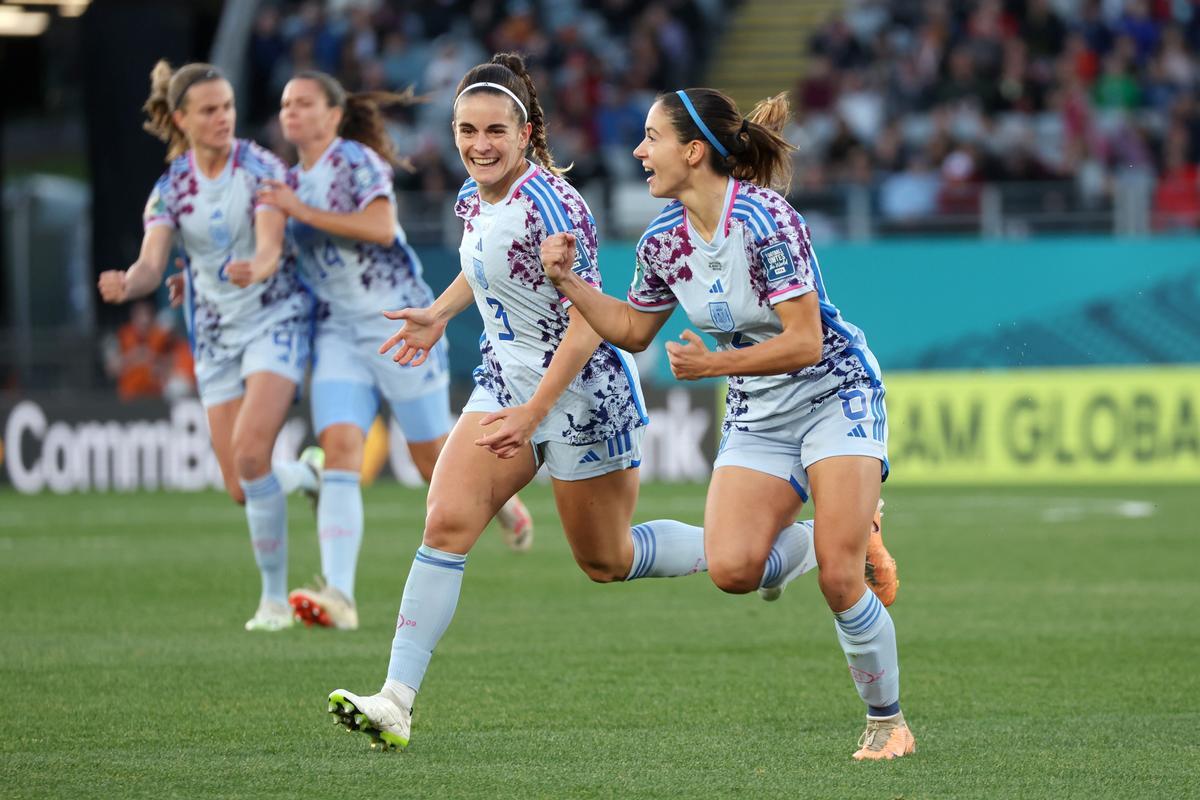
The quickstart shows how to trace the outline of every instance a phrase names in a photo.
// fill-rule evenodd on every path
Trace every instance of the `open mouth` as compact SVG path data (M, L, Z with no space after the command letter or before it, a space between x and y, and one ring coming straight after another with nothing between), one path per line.
M648 174L646 180L647 184L654 179L655 175L655 171L649 167L643 164L644 171Z
M485 158L481 158L475 157L470 160L476 167L488 167L494 165L499 162L499 157Z

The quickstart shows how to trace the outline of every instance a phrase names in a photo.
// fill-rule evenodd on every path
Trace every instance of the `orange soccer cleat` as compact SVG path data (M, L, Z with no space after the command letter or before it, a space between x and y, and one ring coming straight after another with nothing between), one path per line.
M901 712L893 716L881 719L868 718L867 726L859 741L859 749L851 756L856 760L889 760L915 753L915 738L904 719Z
M900 583L897 572L896 562L883 543L881 525L884 501L880 498L869 538L866 557L865 574L867 584L886 608L894 602Z

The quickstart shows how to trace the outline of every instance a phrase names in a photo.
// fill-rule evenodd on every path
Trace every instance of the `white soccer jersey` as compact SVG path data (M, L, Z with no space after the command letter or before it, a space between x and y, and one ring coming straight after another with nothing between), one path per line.
M407 243L404 231L397 220L393 240L388 246L333 235L289 218L288 233L295 246L302 279L319 299L318 319L351 320L379 315L380 310L429 306L433 299L432 292L421 276L420 262ZM303 202L318 209L342 213L359 211L378 198L386 198L395 204L392 168L369 147L357 142L336 138L313 166L306 170L297 165L288 172L287 181Z
M285 256L275 274L267 281L240 288L230 282L224 269L231 260L251 260L255 251L254 215L260 206L255 195L265 178L282 180L287 169L277 157L253 142L238 139L221 175L214 179L206 178L196 167L190 150L173 160L152 191L143 214L145 228L166 224L177 232L187 257L187 321L197 362L221 361L239 355L248 343L279 323L310 317L313 302L300 283L292 260Z
M460 250L462 267L486 326L481 340L482 364L475 372L476 382L491 393L502 406L513 406L530 400L568 328L567 303L548 280L541 267L540 245L547 236L560 232L573 232L577 242L575 271L594 286L600 287L595 222L583 199L565 180L533 163L500 203L483 203L474 180L467 180L459 194L455 213L464 220L464 234ZM533 442L558 441L576 445L600 442L647 423L637 370L630 355L606 342L600 345L535 432Z
M722 222L711 243L706 243L691 229L685 208L677 201L670 203L648 228L637 245L637 270L627 299L636 309L668 312L681 302L692 324L714 337L720 350L744 347L772 338L782 332L781 319L772 309L775 304L814 291L818 292L824 336L821 360L815 365L783 375L729 378L725 429L767 431L790 427L822 400L844 388L860 385L881 386L880 371L860 329L845 321L827 297L806 223L779 193L730 178Z

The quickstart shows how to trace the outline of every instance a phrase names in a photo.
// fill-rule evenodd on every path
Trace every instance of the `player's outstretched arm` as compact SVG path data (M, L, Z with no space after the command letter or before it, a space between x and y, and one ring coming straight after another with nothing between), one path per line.
M473 293L465 277L461 273L429 308L409 308L382 312L387 319L404 321L402 327L379 347L380 354L386 354L394 348L398 348L393 357L394 361L403 365L410 364L416 367L425 361L432 347L440 340L449 321L473 302Z
M360 210L351 212L328 211L305 204L286 183L275 180L264 180L258 195L259 201L272 206L298 221L333 235L388 246L394 242L396 235L396 212L393 202L385 196L377 197Z
M101 273L98 280L98 288L103 300L108 303L117 304L148 295L156 289L162 281L172 242L173 229L165 225L152 225L145 232L139 257L127 270L109 270Z
M544 272L553 284L581 313L593 330L603 339L632 352L641 352L647 348L670 315L662 313L642 312L615 298L606 295L589 284L573 271L577 240L572 233L558 233L546 238L541 245L541 255Z

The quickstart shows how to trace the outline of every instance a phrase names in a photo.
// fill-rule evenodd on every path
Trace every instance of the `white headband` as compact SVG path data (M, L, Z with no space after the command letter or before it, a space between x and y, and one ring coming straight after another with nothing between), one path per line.
M522 112L524 121L528 121L529 115L525 106L519 98L509 89L499 84L488 82L478 82L465 87L455 99L455 105L462 96L475 89L482 88L487 88L496 90L504 93L511 97Z

